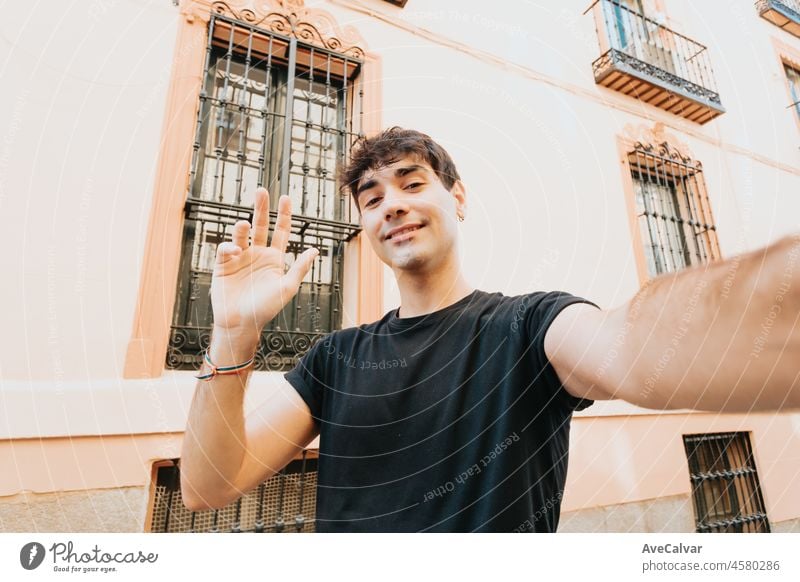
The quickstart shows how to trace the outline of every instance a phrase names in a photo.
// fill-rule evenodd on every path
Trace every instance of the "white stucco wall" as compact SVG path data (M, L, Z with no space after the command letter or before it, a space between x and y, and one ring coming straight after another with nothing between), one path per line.
M3 380L59 381L120 376L134 310L168 84L179 10L168 2L136 0L71 5L66 3L14 3L5 7L0 24L0 75L4 90L0 92L0 110L13 114L0 116L0 136L4 136L2 175L3 252L0 261L5 280L0 290L4 334L0 335L0 366Z

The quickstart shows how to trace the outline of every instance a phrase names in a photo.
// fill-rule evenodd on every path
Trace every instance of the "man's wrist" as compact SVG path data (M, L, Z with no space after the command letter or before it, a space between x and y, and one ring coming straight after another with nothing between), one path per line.
M251 359L258 348L260 338L260 333L250 330L240 330L216 327L212 331L209 349L209 356L214 365L222 367L241 364Z

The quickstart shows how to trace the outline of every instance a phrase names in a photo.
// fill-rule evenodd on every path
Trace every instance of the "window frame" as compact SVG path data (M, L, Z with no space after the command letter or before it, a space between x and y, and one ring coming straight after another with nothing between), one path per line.
M692 505L697 533L715 532L724 526L726 534L730 527L748 528L752 522L757 522L755 531L769 533L771 529L758 472L750 431L733 431L717 433L684 434L682 438L691 484ZM715 520L711 520L713 508ZM717 508L722 510L721 516ZM702 449L701 454L695 454Z
M770 38L779 68L779 75L785 91L786 105L782 106L781 110L785 111L789 109L788 104L792 102L791 89L789 81L786 74L785 67L788 66L796 71L800 72L800 49L786 43L778 35L772 35ZM790 111L790 114L799 132L800 132L800 114Z
M793 117L800 129L800 66L791 60L786 58L781 58L781 64L788 95L791 103L786 108L794 111ZM789 75L789 70L793 71L797 80L793 83Z
M181 8L162 131L159 154L132 329L125 356L123 378L138 379L160 377L165 371L165 362L176 294L183 233L184 208L189 187L190 169L204 65L209 41L208 26L212 14L228 8L208 0L198 0ZM276 12L261 14L248 10L231 17L278 31L292 30L313 44L320 43L321 47L361 47L363 66L358 81L359 90L369 87L364 93L362 130L367 136L376 133L381 129L381 58L365 49L363 40L353 28L340 29L331 15L323 11L299 6L291 6L291 14ZM383 313L383 271L382 264L364 236L359 234L345 248L344 257L342 328L377 320Z
M667 143L679 155L687 159L694 159L685 146L672 135L662 133L658 127L653 131L645 131L641 136L626 135L617 137L618 153L622 175L622 181L625 203L628 210L629 228L639 283L641 287L654 278L649 271L645 249L645 242L642 236L636 201L635 173L636 169L630 160L630 156L637 146L642 144L651 145L657 149L660 144ZM704 180L700 176L700 182L701 196L704 200L704 210L710 216L713 229L709 237L708 257L707 262L717 261L723 258L720 250L718 237L716 233L716 224ZM690 263L687 267L695 266L702 263ZM664 274L660 272L657 276Z
M251 220L254 186L268 186L272 208L276 208L280 194L292 197L294 210L287 259L292 261L307 247L317 247L320 252L299 291L271 323L264 327L254 369L288 372L315 341L342 326L343 247L360 231L357 209L350 196L337 190L336 176L346 162L349 146L359 138L363 93L357 81L363 65L360 55L327 49L220 14L212 14L209 25L209 40L203 73L203 88L200 94L175 303L166 363L168 369L197 370L202 364L202 352L209 344L213 322L209 292L216 245L230 239L236 219Z

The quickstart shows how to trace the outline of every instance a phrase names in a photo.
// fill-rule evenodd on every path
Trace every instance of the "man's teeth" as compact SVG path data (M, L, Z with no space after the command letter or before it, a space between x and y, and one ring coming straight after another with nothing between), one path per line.
M418 229L421 227L415 226L415 227L411 227L395 233L391 235L390 239L400 235L401 235L407 232L413 231Z

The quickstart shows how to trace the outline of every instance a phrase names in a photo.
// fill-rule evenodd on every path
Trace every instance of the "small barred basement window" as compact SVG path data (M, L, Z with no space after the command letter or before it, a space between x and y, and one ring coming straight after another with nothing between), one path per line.
M219 510L191 511L184 506L181 495L179 466L174 462L157 468L149 531L156 533L230 532L275 533L315 532L315 514L317 471L317 458L311 458L311 452L305 451L302 459L294 460L280 472L231 504Z
M770 530L748 432L684 435L684 443L689 465L697 533L719 532L769 532Z

